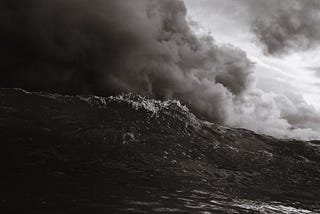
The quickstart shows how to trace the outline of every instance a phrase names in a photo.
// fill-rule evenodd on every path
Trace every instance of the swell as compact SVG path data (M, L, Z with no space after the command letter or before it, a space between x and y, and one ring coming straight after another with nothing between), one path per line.
M198 119L187 108L177 101L169 101L163 102L132 94L126 94L114 97L80 96L68 96L35 92L29 92L19 89L0 89L0 116L1 162L5 172L0 181L4 190L0 195L3 199L23 204L29 201L19 195L30 195L32 201L40 201L44 198L52 204L65 205L71 210L74 204L67 200L69 196L82 202L82 206L89 207L93 203L111 204L114 209L133 206L128 201L143 201L149 199L142 197L151 191L158 205L154 205L155 211L159 205L172 209L179 209L186 213L195 213L188 204L180 199L193 200L197 205L197 211L211 211L202 204L212 204L215 200L215 206L229 206L236 210L247 209L254 212L252 206L239 205L239 201L250 201L254 204L267 204L276 201L285 206L316 211L320 207L319 196L320 149L318 141L307 142L291 140L281 140L268 136L260 135L248 130L224 127ZM175 202L169 205L161 199L161 194ZM80 197L89 197L91 190L100 197L93 197L83 201ZM40 210L49 209L47 204L42 206L40 202L35 207ZM7 207L15 207L7 201ZM202 192L208 194L203 200ZM64 202L59 201L61 197L66 198ZM99 198L107 196L108 200ZM147 213L149 208L143 207ZM228 208L220 207L221 211Z

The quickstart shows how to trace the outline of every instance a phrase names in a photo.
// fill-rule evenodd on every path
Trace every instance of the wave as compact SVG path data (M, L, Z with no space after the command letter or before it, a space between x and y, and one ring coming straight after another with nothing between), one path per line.
M192 213L196 211L231 210L258 212L271 204L277 203L271 208L280 211L282 206L292 210L317 210L320 206L319 200L320 141L307 142L292 140L285 140L258 134L248 130L225 127L199 119L185 106L176 100L160 101L134 94L125 94L107 97L89 96L71 96L25 91L21 89L0 89L0 133L1 145L0 156L7 165L4 180L12 186L18 185L12 177L17 176L28 180L32 184L25 185L20 181L18 190L27 194L30 186L40 192L45 191L38 197L49 197L55 204L55 191L64 194L66 188L74 198L80 199L77 191L80 184L84 186L89 185L99 185L98 193L109 197L105 203L128 208L133 205L124 201L141 201L135 207L138 211L143 206L154 206L150 210L180 210L185 213ZM47 185L41 186L38 178L43 178L42 183L58 183L57 190L49 190ZM14 193L10 187L5 194L18 201L23 199L15 198L21 193ZM145 198L144 195L153 195L153 199ZM170 198L171 204L167 205L166 198ZM109 191L100 190L101 185ZM87 194L82 188L82 194Z

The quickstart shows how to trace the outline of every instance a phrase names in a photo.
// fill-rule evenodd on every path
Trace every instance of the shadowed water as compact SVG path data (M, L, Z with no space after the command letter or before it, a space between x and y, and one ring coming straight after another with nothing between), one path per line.
M134 95L127 95L106 98L96 97L78 97L26 92L22 90L0 89L0 131L1 145L0 208L6 213L178 213L320 213L320 203L320 145L318 141L306 142L290 140L281 140L257 134L248 130L227 128L199 120L187 108L176 101L161 102Z

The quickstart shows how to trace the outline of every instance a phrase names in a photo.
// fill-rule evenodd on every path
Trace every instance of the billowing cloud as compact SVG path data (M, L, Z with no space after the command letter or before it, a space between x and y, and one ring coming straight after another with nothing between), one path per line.
M320 26L320 1L316 0L271 0L267 1L259 0L244 0L248 5L248 13L251 14L251 20L252 30L259 40L265 47L265 52L272 55L281 55L293 51L299 51L314 48L319 45L320 39L320 29L316 26Z
M260 132L283 137L316 138L315 131L302 118L309 120L311 113L295 116L295 112L310 108L304 104L297 105L287 97L285 101L293 105L289 110L284 103L272 94L264 93L254 87L253 63L249 60L245 52L230 45L218 46L211 36L195 36L186 19L187 10L182 0L137 0L133 1L123 0L32 0L28 1L18 0L3 0L0 4L0 27L2 32L0 36L1 74L0 87L21 87L36 90L73 94L88 93L102 95L109 95L124 92L133 92L161 99L175 98L184 102L196 113L218 123L247 128Z
M248 93L240 99L238 99L234 108L232 119L229 123L233 126L240 127L244 127L262 133L280 137L306 139L320 139L320 134L319 124L320 120L320 112L311 105L306 103L300 95L294 93L290 93L283 95L269 92L269 94L258 89L255 89Z
M281 116L287 120L290 124L294 124L295 127L300 128L310 128L317 131L320 131L320 116L318 111L312 106L307 103L306 102L303 98L303 97L293 93L287 93L287 95L280 100L278 99L279 107L282 111L282 115Z
M34 0L26 2L21 0L10 0L1 2L0 7L1 20L0 26L4 34L1 39L1 67L2 77L0 81L2 86L20 87L66 93L93 93L103 95L125 92L134 92L166 99L175 97L187 102L191 101L191 106L197 111L216 121L223 122L225 113L223 103L232 97L239 95L245 91L249 84L252 64L244 52L231 46L218 47L210 36L196 37L191 30L186 20L186 9L184 3L178 0L137 0L133 2L125 0L54 0L50 1Z
M186 0L189 6L197 9L196 13L201 14L200 16L208 17L207 20L215 23L215 29L223 29L224 32L237 33L247 33L240 30L249 28L251 32L255 35L258 43L262 44L264 51L267 55L283 55L292 52L309 50L319 46L320 36L320 29L316 26L320 26L320 1L316 0L228 0L202 0L200 1ZM221 19L217 25L216 19Z

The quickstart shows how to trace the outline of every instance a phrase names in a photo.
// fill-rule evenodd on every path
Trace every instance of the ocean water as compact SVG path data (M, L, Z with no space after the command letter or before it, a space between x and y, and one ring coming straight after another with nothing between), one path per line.
M2 174L0 178L0 207L4 213L197 213L320 213L320 145L318 141L306 142L291 140L281 140L268 136L260 135L248 130L225 127L199 119L185 106L178 101L172 100L163 102L132 94L127 94L111 97L83 96L65 96L54 94L28 92L20 89L0 89L0 130L1 148L0 153Z

